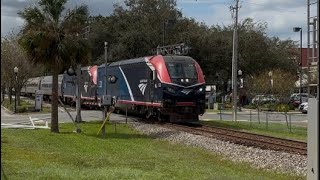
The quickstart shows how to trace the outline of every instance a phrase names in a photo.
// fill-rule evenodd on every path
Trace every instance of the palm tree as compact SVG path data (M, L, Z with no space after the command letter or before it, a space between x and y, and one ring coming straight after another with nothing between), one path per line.
M85 5L78 6L71 10L65 11L65 5L68 0L39 0L38 6L25 8L22 12L19 12L20 17L24 19L26 23L22 30L22 35L20 39L20 43L30 57L30 58L33 63L45 65L47 69L51 69L53 77L52 84L52 102L51 125L51 132L59 133L58 118L58 74L68 67L84 60L88 61L90 56L90 47L88 43L78 37L84 27L88 17L88 7Z

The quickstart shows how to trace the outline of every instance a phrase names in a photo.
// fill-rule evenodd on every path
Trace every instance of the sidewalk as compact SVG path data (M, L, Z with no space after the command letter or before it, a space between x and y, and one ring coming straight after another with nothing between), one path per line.
M284 114L284 112L272 111L261 111L259 112L264 112L265 114L265 112L277 114ZM257 109L250 109L242 108L242 111L251 112L249 111L256 112L257 112ZM287 114L303 114L301 112L297 111L291 111L287 112Z
M251 109L241 108L241 111L237 110L237 114L247 114L249 115L251 111L251 114L258 114L258 113L257 109ZM284 112L272 111L258 111L261 113L279 114L284 114ZM205 115L206 114L220 114L220 110L215 110L213 112L211 108L209 112L207 108ZM221 113L224 114L233 114L233 111L230 109L226 110L221 110ZM301 112L297 111L289 111L291 112L287 112L287 114L299 114L304 115Z

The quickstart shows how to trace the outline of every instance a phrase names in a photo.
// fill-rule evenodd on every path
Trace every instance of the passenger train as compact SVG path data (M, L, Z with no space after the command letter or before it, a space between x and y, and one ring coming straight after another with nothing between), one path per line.
M100 107L103 98L106 94L113 98L112 104L117 111L127 111L144 115L148 118L155 115L159 120L168 120L172 122L183 121L197 121L199 116L205 112L205 82L203 73L199 65L193 58L186 56L168 56L157 55L113 62L106 65L82 67L81 72L81 80L80 84L81 92L81 104L91 107ZM66 104L75 104L76 98L76 77L64 73L59 76L59 96ZM34 95L36 90L42 90L45 98L50 99L51 93L52 76L43 76L29 79L22 93L29 95Z

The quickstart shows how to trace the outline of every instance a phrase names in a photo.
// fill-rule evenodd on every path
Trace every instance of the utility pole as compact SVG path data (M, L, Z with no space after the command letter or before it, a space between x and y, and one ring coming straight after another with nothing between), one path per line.
M106 98L108 94L107 93L107 83L108 79L107 74L107 48L108 42L105 41L104 43L104 47L105 53L104 51L105 65L105 90L106 96L105 96ZM108 111L108 106L106 105L104 105L103 118L103 122L106 119ZM106 134L106 132L105 125L102 129L102 137L105 138Z
M80 61L77 65L76 70L76 75L77 73L76 80L76 113L77 111L76 118L75 122L80 122L82 121L81 112L81 86L80 88L81 82L81 78L82 74L81 69L81 65ZM81 32L80 36L79 33L76 34L77 38L78 43L79 42L79 38L84 38L82 39L88 40L90 33L90 25L92 20L90 18L86 21L87 25L83 28L82 27Z
M234 19L234 23L233 42L233 46L232 65L232 90L233 108L233 120L236 121L237 121L237 68L238 42L238 36L237 38L238 33L237 28L238 30L238 16L239 4L239 0L235 0L236 5L233 8L231 5L230 9L232 12L232 16ZM235 17L234 15L235 13Z
M302 103L302 95L301 97L302 89L302 28L301 26L300 35L300 58L299 69L300 73L299 82L299 94L300 98L299 101L301 105ZM308 95L309 97L309 94Z
M81 65L82 64L78 63L76 69L76 75L77 73L76 79L77 77L76 81L77 85L76 86L76 110L77 114L76 115L76 120L74 120L78 123L82 121L81 112L81 90L80 86L81 80ZM79 40L79 35L77 32L77 40Z
M81 90L80 86L81 80L81 64L77 64L77 74L76 79L77 77L76 82L77 82L76 91L76 111L77 113L76 118L76 122L80 122L82 121L81 112Z
M105 60L105 79L106 83L105 84L107 85L107 79L108 81L107 72L107 50L108 42L105 41L104 43L104 47L105 53L104 51L105 55L104 53L105 58L104 56ZM107 94L107 86L106 89L105 88L106 92L106 96Z

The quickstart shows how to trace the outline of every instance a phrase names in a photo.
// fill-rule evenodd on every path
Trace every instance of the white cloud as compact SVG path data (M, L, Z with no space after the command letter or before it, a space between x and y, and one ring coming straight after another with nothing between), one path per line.
M21 10L30 5L34 5L35 4L35 0L1 0L1 35L2 37L8 34L14 30L14 31L18 31L24 23L23 19L20 18L17 13ZM74 7L81 4L87 4L89 8L90 14L95 15L108 15L112 12L114 3L120 3L120 4L124 2L124 0L71 0L66 4L66 9Z
M248 17L253 18L255 22L266 22L268 25L267 34L270 36L277 36L283 39L292 39L299 42L300 38L299 33L293 32L292 28L297 26L302 27L303 31L303 43L306 47L306 41L307 33L306 35L307 25L307 4L305 0L294 0L296 1L288 0L244 0L239 3L241 8L239 10L239 21L241 21ZM193 2L192 9L200 8L204 8L205 5L208 10L204 13L200 13L192 11L187 11L187 8L182 8L182 12L189 17L193 17L197 20L201 21L206 22L207 25L212 25L216 24L223 25L229 25L233 23L231 16L231 12L229 9L230 5L235 5L233 0L225 1L221 1L213 0L215 1L202 0L195 1L189 0L181 0L180 6L184 7L188 7L187 2ZM179 6L179 0L178 3Z
M251 0L248 2L258 2L256 3L243 3L242 7L239 14L240 15L240 19L246 17L250 17L257 21L263 22L267 22L268 26L267 33L271 36L277 36L283 39L292 39L297 41L300 40L299 33L293 32L293 27L302 27L303 31L307 29L306 1L297 1L275 0L261 0L255 1ZM304 33L303 36L306 37L307 33Z
M2 37L11 33L11 32L15 32L15 33L19 31L24 22L20 17L5 16L1 16L1 37Z
M270 36L277 36L283 39L291 39L299 41L300 37L299 34L292 31L293 27L298 26L303 28L303 37L304 45L306 44L307 16L306 14L307 8L306 0L240 0L239 21L243 20L248 17L253 18L255 22L267 22L268 24L267 34ZM229 7L234 4L234 0L177 0L177 4L185 16L192 17L198 21L204 22L208 25L212 25L216 24L223 25L228 25L232 24L231 12L230 12ZM11 29L23 25L23 20L17 16L17 12L30 4L34 3L35 0L2 0L1 3L1 37L11 31ZM88 4L90 13L94 15L109 15L112 11L114 3L118 3L123 4L124 0L72 0L68 2L67 7L73 7L82 3ZM310 13L313 14L314 10Z

